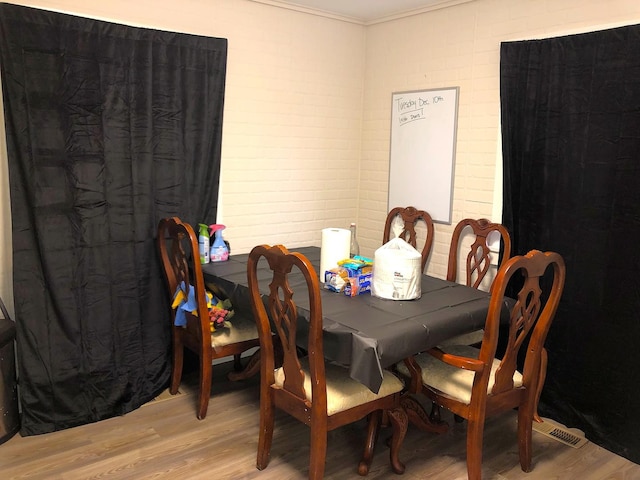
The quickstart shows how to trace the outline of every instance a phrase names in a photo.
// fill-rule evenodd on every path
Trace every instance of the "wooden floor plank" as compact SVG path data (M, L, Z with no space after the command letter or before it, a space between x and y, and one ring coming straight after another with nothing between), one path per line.
M155 479L170 478L232 480L242 479L281 480L306 479L309 450L309 429L281 412L277 414L270 465L263 472L255 469L258 429L258 379L232 383L226 380L224 373L229 366L216 367L208 416L205 420L197 421L193 377L186 378L181 394L168 399L164 396L129 414L95 423L48 434L27 437L15 436L0 447L0 475L2 479L54 480L119 479ZM590 443L578 450L534 431L533 471L526 475L519 467L516 436L516 412L487 421L484 440L483 477L487 480L538 480L563 479L600 480L604 479L631 480L640 479L640 466ZM406 479L454 480L466 478L465 449L465 424L455 424L449 415L442 413L452 427L443 435L428 434L410 426L400 455L407 469L401 478L391 472L385 440L390 434L389 429L382 429L368 480L402 478ZM365 422L358 423L330 432L325 479L361 479L356 470L365 435Z

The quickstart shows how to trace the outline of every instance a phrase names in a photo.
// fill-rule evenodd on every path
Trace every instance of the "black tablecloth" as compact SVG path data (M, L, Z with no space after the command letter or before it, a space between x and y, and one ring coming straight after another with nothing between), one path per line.
M445 340L483 328L490 298L488 293L423 274L421 286L422 298L408 301L385 300L366 293L355 297L350 297L324 289L322 293L324 354L326 358L349 368L351 377L377 392L382 379L382 370L407 357L435 346ZM246 267L248 254L231 255L228 261L203 265L205 280L216 294L230 299L237 312L251 313ZM320 261L320 247L302 247L294 250L306 255L318 272ZM263 258L258 273L261 291L267 295L271 273ZM308 299L306 295L296 298L294 293L294 298L301 314L308 318ZM307 331L304 327L304 322L299 322L298 343L302 348L307 348ZM300 275L289 279L294 292L304 284L304 278Z

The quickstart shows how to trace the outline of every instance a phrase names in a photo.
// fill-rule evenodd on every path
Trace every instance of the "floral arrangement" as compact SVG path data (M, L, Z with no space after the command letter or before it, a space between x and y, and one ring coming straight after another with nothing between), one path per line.
M232 305L229 299L223 300L219 300L214 295L213 299L216 303L209 308L209 316L211 328L211 332L213 332L217 329L230 326L230 320L234 313Z

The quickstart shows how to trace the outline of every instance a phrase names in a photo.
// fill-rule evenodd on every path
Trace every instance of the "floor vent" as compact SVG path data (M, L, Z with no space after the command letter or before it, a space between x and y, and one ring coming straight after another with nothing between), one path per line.
M533 422L533 430L552 438L574 448L579 448L588 442L584 434L581 430L574 428L569 428L553 420L543 417L543 423Z

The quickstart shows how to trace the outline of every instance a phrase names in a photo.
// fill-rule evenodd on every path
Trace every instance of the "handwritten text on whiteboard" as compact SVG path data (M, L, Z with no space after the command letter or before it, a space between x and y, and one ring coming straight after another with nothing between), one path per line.
M406 99L402 97L396 98L396 107L398 114L398 120L400 126L417 120L425 119L425 108L431 105L439 103L444 101L444 97L437 95L435 96L422 98L422 97Z

